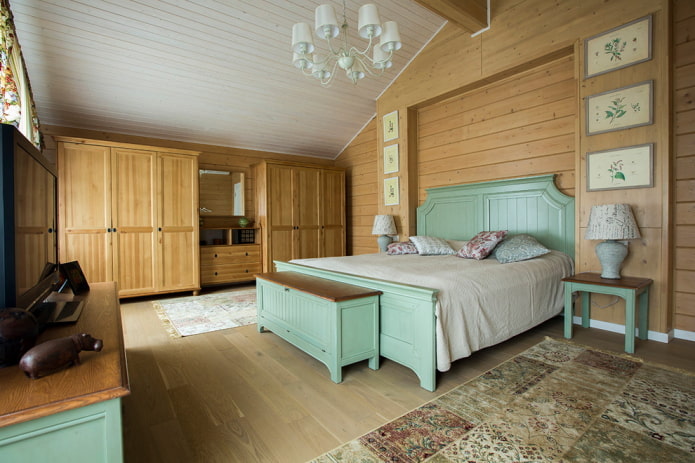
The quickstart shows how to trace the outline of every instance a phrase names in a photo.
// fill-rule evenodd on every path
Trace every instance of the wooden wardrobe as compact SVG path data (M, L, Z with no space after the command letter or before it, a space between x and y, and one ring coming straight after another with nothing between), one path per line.
M261 232L263 272L275 271L273 264L274 260L287 261L298 258L341 256L345 254L346 245L345 208L345 169L325 166L288 162L264 161L255 165L256 191L256 216Z
M57 137L58 146L59 236L59 254L61 263L77 259L89 282L117 281L119 298L200 289L198 238L198 152L84 139Z

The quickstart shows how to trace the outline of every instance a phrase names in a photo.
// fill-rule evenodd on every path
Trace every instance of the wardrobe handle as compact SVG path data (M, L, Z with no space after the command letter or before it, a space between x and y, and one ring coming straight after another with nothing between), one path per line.
M162 230L161 226L160 228L159 226L158 231L161 232Z
M107 232L109 233L113 230L111 228L107 228Z

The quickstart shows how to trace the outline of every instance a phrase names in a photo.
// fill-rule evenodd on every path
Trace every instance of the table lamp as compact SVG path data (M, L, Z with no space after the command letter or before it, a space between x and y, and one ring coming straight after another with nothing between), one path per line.
M625 204L592 205L586 232L585 239L599 239L606 240L596 245L595 251L602 267L601 279L620 279L620 269L623 261L627 255L628 251L627 245L618 241L640 238L640 233L629 205Z
M380 235L377 239L379 247L382 252L386 252L389 244L393 241L390 235L395 235L397 232L393 217L392 215L376 215L374 221L372 232L371 234Z

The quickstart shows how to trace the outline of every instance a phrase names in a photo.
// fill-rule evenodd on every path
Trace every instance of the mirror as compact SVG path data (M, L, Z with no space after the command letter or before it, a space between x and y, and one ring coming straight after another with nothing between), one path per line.
M200 193L199 197L200 211L200 216L242 216L245 214L244 205L244 173L240 172L203 169L199 169L199 187Z

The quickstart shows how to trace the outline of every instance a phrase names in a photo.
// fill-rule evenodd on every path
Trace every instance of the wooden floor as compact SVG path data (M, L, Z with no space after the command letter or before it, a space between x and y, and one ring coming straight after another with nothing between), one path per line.
M124 448L126 463L187 462L304 462L381 425L444 393L536 344L547 336L562 338L562 318L555 318L531 331L495 347L486 349L455 363L450 371L439 375L437 391L433 393L420 389L415 373L389 360L382 360L379 371L369 370L366 361L344 368L342 384L331 383L325 366L271 333L258 333L254 325L176 339L169 337L148 300L121 302L131 393L123 402ZM636 340L636 357L695 372L695 343L679 340L668 343ZM622 352L624 339L622 335L599 330L576 327L574 341L601 349Z

